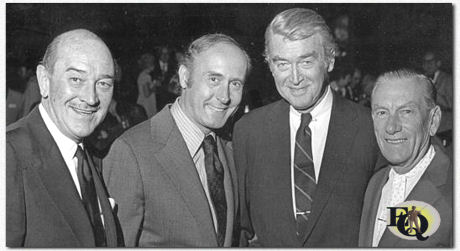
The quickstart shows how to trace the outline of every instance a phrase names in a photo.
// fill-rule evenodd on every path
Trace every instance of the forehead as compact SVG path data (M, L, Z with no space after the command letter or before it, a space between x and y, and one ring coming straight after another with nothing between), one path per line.
M416 104L421 105L423 101L423 88L421 84L416 81L416 79L390 79L378 84L372 97L372 101L373 105L385 106L392 107L398 107L411 102Z
M428 53L424 56L424 60L426 61L430 61L434 59L434 54L430 53Z
M113 60L110 52L106 45L101 41L93 39L75 39L70 41L65 41L59 44L56 50L56 55L55 70L59 67L72 66L86 68L82 70L97 69L98 71L102 71L107 74L111 74L114 70Z
M315 54L322 55L323 51L322 41L319 34L315 34L311 36L301 40L290 40L286 37L278 34L273 34L269 36L268 51L270 57L274 57L278 56L285 57L296 57L303 56L307 54Z
M242 51L234 45L229 44L225 43L220 43L211 47L195 56L195 60L193 60L194 69L205 71L217 71L223 73L231 73L235 75L241 75L241 71L245 72L247 67L247 63L246 58Z

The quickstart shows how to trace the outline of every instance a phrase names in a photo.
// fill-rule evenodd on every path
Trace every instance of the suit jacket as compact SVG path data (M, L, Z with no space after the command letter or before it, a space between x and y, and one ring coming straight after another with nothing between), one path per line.
M191 156L184 140L169 110L169 105L149 120L144 122L127 131L115 141L108 155L104 160L104 178L108 187L109 193L118 203L118 214L123 232L126 246L157 247L217 247L217 239L209 204ZM227 228L225 240L225 246L230 246L232 238L233 223L237 205L237 190L236 176L230 143L218 138L217 143L219 156L224 168L224 179L227 202Z
M93 229L73 180L55 141L46 126L39 112L38 108L34 108L29 115L8 127L6 135L6 246L13 247L95 247ZM93 163L92 159L88 156L90 166L92 170L97 193L103 214L107 245L111 247L117 247L117 235L115 219L107 195L100 172Z
M380 247L415 247L452 247L453 228L452 221L453 217L452 202L453 180L452 163L445 153L439 147L435 145L436 154L427 169L406 199L406 201L414 200L418 201L422 201L431 205L439 212L441 219L441 223L437 232L424 241L412 240L405 240L396 236L386 228L378 245ZM375 218L377 213L383 187L388 179L390 167L382 169L372 177L366 192L361 220L361 226L359 238L359 247L372 247Z
M307 233L299 239L296 235L296 224L293 208L291 184L290 152L289 104L285 101L281 100L256 110L243 117L235 126L234 136L235 160L239 178L240 190L241 224L242 230L239 244L245 247L255 234L257 241L252 244L270 247L299 247L303 246L322 247L352 247L358 245L358 234L362 203L367 184L374 171L376 161L379 153L372 127L372 121L368 109L344 99L334 94L330 121L317 188L313 197L312 212L309 218Z

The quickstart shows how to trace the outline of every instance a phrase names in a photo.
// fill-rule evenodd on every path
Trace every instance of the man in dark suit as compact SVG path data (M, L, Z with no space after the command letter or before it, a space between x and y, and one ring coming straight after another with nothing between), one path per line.
M117 235L115 221L111 205L105 189L100 171L94 164L89 154L84 149L83 141L103 119L106 114L112 96L114 68L111 53L103 41L93 33L87 30L79 29L64 33L56 37L47 48L42 62L37 67L36 71L42 98L41 103L27 116L7 128L6 141L6 246L11 247L84 247L117 246Z
M209 34L195 40L189 47L185 62L178 68L182 94L174 103L167 106L151 119L132 128L115 141L108 155L104 160L104 177L110 194L118 203L118 214L123 232L126 246L133 247L231 247L233 227L238 206L236 171L234 167L232 148L229 142L216 135L215 130L221 128L237 108L241 100L244 81L250 66L248 56L232 38L221 34Z
M453 181L452 164L450 160L440 147L431 143L430 138L435 135L441 121L441 109L436 103L436 93L433 86L428 78L420 74L404 70L385 73L378 78L372 94L372 114L377 141L383 155L388 160L389 165L378 172L373 176L366 191L360 228L359 245L365 247L452 247L453 229L453 218L452 201ZM429 204L437 210L440 216L440 225L436 232L429 234L428 239L421 241L416 238L415 233L408 233L412 236L412 240L403 239L393 234L388 227L388 219L391 215L389 207L395 207L402 203L412 201L419 201ZM431 228L436 224L431 216L429 223ZM423 208L416 207L420 214L424 213ZM426 237L425 231L422 236Z
M364 194L368 181L373 173L378 154L378 148L372 130L372 122L369 111L365 108L332 93L328 83L327 73L333 70L334 62L334 46L333 39L323 18L311 9L288 9L277 15L265 31L266 50L265 54L278 91L284 99L255 110L244 117L235 125L234 136L235 161L239 177L241 214L241 246L247 245L273 247L352 247L358 245L359 222ZM308 124L309 115L312 122Z

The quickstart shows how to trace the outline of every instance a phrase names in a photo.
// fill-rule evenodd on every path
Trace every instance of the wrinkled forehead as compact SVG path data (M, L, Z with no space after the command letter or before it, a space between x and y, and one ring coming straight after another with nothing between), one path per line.
M113 60L111 53L107 46L101 40L95 39L70 39L62 42L58 46L56 52L56 57L55 68L60 65L77 64L81 64L96 68L100 70L106 71L108 73L112 73L114 69Z

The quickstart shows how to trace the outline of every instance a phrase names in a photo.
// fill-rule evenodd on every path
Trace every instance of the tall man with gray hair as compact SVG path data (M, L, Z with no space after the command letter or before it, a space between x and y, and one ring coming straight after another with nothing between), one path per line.
M214 130L221 128L236 110L242 98L244 82L250 67L249 57L236 41L230 37L222 34L209 34L201 37L192 42L188 49L185 62L181 64L178 72L182 91L181 96L172 104L166 105L157 115L129 130L116 140L104 162L104 175L110 195L114 197L118 204L118 215L124 235L125 245L131 247L231 247L233 229L238 203L236 177L231 144L217 135Z
M334 67L335 46L330 31L323 18L311 9L294 8L282 12L275 17L267 28L265 35L265 55L277 89L283 99L253 111L237 122L234 132L235 160L239 177L239 186L241 210L241 245L273 247L358 247L359 222L364 193L368 182L373 173L378 155L378 148L372 129L372 122L369 111L365 108L335 95L329 87L328 74Z
M453 215L453 167L450 160L440 147L431 143L431 137L435 135L439 127L441 119L441 109L436 103L436 90L432 83L426 76L407 70L400 70L385 73L378 78L372 93L372 115L377 141L383 155L388 160L389 165L378 172L373 176L366 191L360 228L359 245L363 247L452 247L453 229L452 219ZM440 224L437 231L429 233L427 226L434 230L436 223L432 216L424 227L424 224L417 228L418 232L411 226L411 211L407 212L409 220L409 226L403 231L406 238L399 237L390 232L388 220L391 216L390 207L395 207L405 202L412 203L415 201L422 202L432 206L440 215ZM419 214L425 214L425 206L419 209ZM416 238L418 234L427 239L423 240Z

